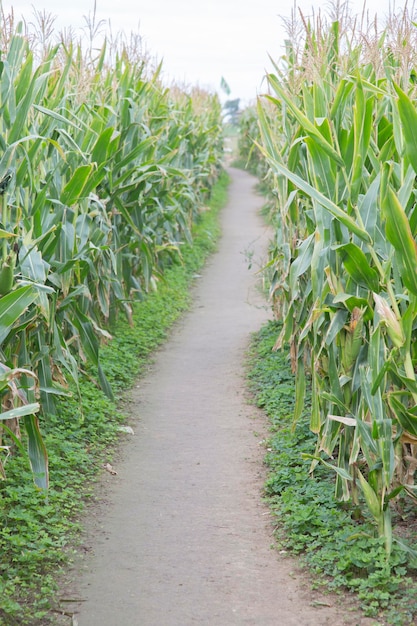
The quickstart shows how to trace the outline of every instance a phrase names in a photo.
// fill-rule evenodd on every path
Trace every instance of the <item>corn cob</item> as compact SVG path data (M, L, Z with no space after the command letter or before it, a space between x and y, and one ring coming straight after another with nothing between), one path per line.
M14 280L14 275L15 259L12 255L8 255L6 259L3 263L0 270L0 296L4 296L12 289Z

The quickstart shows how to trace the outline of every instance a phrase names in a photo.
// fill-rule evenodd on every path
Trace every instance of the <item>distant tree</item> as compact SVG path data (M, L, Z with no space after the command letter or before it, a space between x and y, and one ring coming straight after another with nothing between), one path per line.
M225 112L225 117L230 124L234 125L238 125L239 121L240 111L240 98L235 98L237 99L228 100L224 103L223 108Z

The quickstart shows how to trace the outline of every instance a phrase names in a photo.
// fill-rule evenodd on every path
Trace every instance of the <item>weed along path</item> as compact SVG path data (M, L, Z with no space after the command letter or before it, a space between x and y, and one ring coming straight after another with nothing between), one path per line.
M250 333L258 329L269 315L256 286L255 271L248 271L248 258L252 258L254 268L266 245L267 233L256 213L263 200L252 191L256 180L242 171L231 169L230 200L222 215L223 234L218 251L211 259L197 283L193 308L177 326L170 340L158 353L149 375L141 381L131 398L135 434L129 440L117 467L118 476L108 477L105 500L90 523L88 540L91 550L85 558L76 585L76 594L82 601L73 607L79 626L277 626L365 624L352 613L332 605L332 601L312 594L295 572L294 563L271 549L272 536L271 519L261 499L263 450L255 433L265 427L261 415L245 400L243 362Z

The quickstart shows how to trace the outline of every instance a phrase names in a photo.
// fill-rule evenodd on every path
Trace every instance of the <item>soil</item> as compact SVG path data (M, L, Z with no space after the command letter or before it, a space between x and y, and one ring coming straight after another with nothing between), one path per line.
M268 427L266 417L248 402L244 378L244 357L251 334L271 315L260 293L258 269L263 261L269 235L258 214L263 201L254 191L255 179L244 172L231 168L230 200L222 215L223 234L216 254L210 259L195 287L193 308L176 327L168 343L159 351L147 378L141 379L129 398L134 435L127 435L123 453L116 466L117 476L104 472L100 490L100 503L89 511L83 557L78 560L70 573L71 583L63 590L66 615L74 614L72 624L82 626L288 626L361 625L375 623L356 612L350 601L314 591L296 561L274 549L272 517L262 500L262 487L265 476L262 442Z

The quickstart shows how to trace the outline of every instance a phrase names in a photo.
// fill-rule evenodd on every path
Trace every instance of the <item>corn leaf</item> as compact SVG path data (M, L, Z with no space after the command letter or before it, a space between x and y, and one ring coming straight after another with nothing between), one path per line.
M17 289L0 298L0 344L3 342L19 318L30 305L37 299L38 295L35 289L31 286L25 286Z
M407 409L404 403L405 394L400 392L391 392L388 396L389 405L396 419L401 425L404 430L417 438L417 412L416 408L412 409Z
M379 279L378 272L373 268L371 266L367 257L361 249L353 243L349 243L338 246L334 246L336 250L346 253L342 257L343 265L349 274L357 284L364 286L374 292L379 292Z
M62 191L60 199L63 204L69 206L73 205L77 201L78 201L81 195L94 166L92 163L87 165L82 165L77 168L71 178Z
M302 459L309 459L317 461L329 469L333 470L336 474L345 480L352 481L352 477L344 468L333 465L327 462L323 459L321 457L305 453L302 453Z
M412 234L409 222L402 206L392 188L388 185L381 199L381 205L385 216L386 222L385 229L387 238L394 247L398 258L401 277L406 287L415 295L417 295L417 246Z
M380 523L383 512L379 501L377 495L369 483L368 483L358 468L357 470L361 487L366 501L369 509L372 514L377 522Z
M33 479L38 488L46 491L48 488L49 477L48 466L48 457L46 448L40 432L39 422L36 416L32 414L25 417L24 422L25 428L28 435L28 455L33 474Z
M302 413L304 406L306 386L306 381L305 370L303 360L300 360L297 369L296 381L295 398L295 402L293 418L293 427L294 429Z
M324 137L312 122L303 113L295 104L294 99L290 97L279 82L276 76L269 74L267 77L271 86L279 97L284 101L306 133L316 141L328 156L334 160L339 166L343 167L344 163L341 157L334 148ZM279 105L279 102L275 98L267 97L273 102Z
M110 127L104 130L100 135L97 140L93 148L91 155L91 160L99 165L107 160L107 157L111 140L114 132L114 128Z
M0 413L0 420L4 421L10 419L14 419L26 416L38 412L40 407L39 403L32 403L13 408L13 409Z
M371 244L371 237L367 231L357 224L355 220L333 202L296 174L292 172L284 165L273 159L271 162L272 167L279 173L286 177L305 193L322 206L342 224L347 227L349 231L355 234L362 240Z
M400 87L395 84L393 85L398 96L398 100L397 104L402 126L402 130L405 152L415 172L417 173L417 112L415 106L406 94Z

